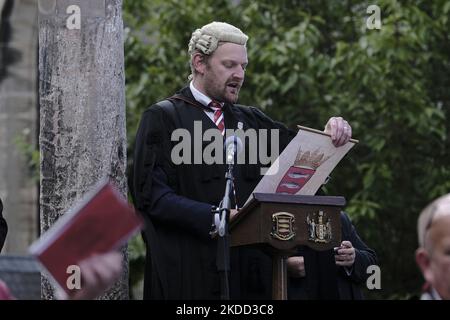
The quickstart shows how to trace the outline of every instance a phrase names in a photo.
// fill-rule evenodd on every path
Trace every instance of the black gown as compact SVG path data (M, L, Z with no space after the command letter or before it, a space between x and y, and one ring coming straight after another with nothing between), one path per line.
M212 219L211 206L219 204L224 195L226 166L222 164L174 164L171 159L171 149L179 141L171 142L171 133L178 128L184 128L194 136L194 121L201 121L203 131L216 127L201 106L196 105L190 89L185 87L178 93L184 100L173 99L169 107L158 104L152 106L144 112L137 134L134 158L134 166L131 187L137 209L145 215L147 224L144 237L147 245L144 292L144 299L218 299L220 292L220 283L215 261L216 253L216 241L210 239L209 233L211 229ZM271 262L269 257L257 249L232 249L231 258L231 297L236 299L270 297ZM225 104L223 108L226 129L237 129L238 125L243 129L279 129L280 153L296 134L280 123L273 121L256 108L237 105ZM243 205L261 178L260 170L263 165L257 164L239 164L234 167L234 172L237 203L239 207ZM202 151L210 142L200 142ZM194 140L192 140L192 157L194 157ZM183 100L194 101L193 105ZM245 150L249 151L249 146L245 145ZM272 147L269 142L268 151Z
M6 222L2 215L3 207L3 205L1 199L0 200L0 253L2 249L6 238L8 229L7 226Z
M307 247L302 247L298 248L297 254L304 257L306 277L300 278L288 278L288 299L293 300L360 300L364 298L361 287L366 281L370 274L367 273L367 268L378 263L375 251L368 247L361 239L346 213L341 212L340 219L341 220L342 240L350 241L355 249L355 261L351 269L346 270L345 268L336 266L333 250L321 251L323 252L315 251Z

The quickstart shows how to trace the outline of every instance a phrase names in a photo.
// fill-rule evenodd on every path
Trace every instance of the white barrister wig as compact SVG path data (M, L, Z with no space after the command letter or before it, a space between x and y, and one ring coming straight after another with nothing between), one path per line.
M193 32L189 44L189 49L188 51L191 56L194 53L196 49L205 54L208 55L212 54L216 49L220 41L221 42L229 42L234 43L240 45L246 45L248 38L241 30L227 23L221 22L212 22Z

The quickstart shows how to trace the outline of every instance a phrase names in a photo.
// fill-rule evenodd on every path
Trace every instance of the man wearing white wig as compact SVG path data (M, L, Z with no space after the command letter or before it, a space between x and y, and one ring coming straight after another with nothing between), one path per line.
M213 22L193 32L188 47L191 69L190 82L176 94L148 108L143 114L136 138L133 175L130 183L136 206L147 220L145 239L147 247L144 293L144 299L218 299L220 295L220 281L216 264L217 241L210 234L213 218L212 207L218 205L224 195L226 165L222 162L207 163L202 159L198 160L207 149L209 143L201 140L206 130L216 130L221 141L226 129L259 129L278 130L279 136L278 146L267 145L267 150L278 147L280 153L297 133L272 120L257 108L237 104L239 92L244 82L245 72L248 62L246 45L248 38L241 30L227 23ZM271 273L259 267L270 264L270 258L254 249L240 250L232 249L230 292L232 298L258 298L269 295L271 288L266 285L270 281ZM243 163L234 165L234 180L236 200L233 206L241 207L261 178L261 168L267 166L260 163ZM335 145L340 146L348 142L352 132L348 122L339 117L332 117L325 126ZM173 159L172 149L181 141L173 141L172 134L177 129L183 129L190 134L189 152L183 151L181 163ZM247 153L250 147L244 141L244 149Z

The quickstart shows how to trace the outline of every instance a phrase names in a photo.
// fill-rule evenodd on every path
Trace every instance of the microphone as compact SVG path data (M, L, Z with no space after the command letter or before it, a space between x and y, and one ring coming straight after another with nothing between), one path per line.
M226 154L226 163L229 164L234 164L234 161L235 155L239 154L242 150L243 149L243 145L241 139L237 136L233 135L228 137L225 141L224 147Z

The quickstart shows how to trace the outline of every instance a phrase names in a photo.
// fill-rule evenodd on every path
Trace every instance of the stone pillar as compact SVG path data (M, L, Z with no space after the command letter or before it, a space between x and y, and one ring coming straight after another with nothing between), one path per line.
M40 133L39 140L41 156L41 187L40 198L41 230L45 231L70 207L103 177L109 176L126 196L127 191L126 180L126 134L125 111L122 0L39 0L39 63ZM125 271L122 278L103 298L108 299L128 299L128 265L124 248L125 262ZM51 287L44 279L42 296L46 299L51 299L55 296Z
M17 137L21 139L32 147L37 145L37 11L36 0L0 0L0 9L3 13L0 30L0 196L3 200L4 208L4 215L8 223L9 230L5 246L2 252L12 254L26 254L29 246L37 237L38 223L37 181L31 178L31 173L27 160L19 149L17 142Z

